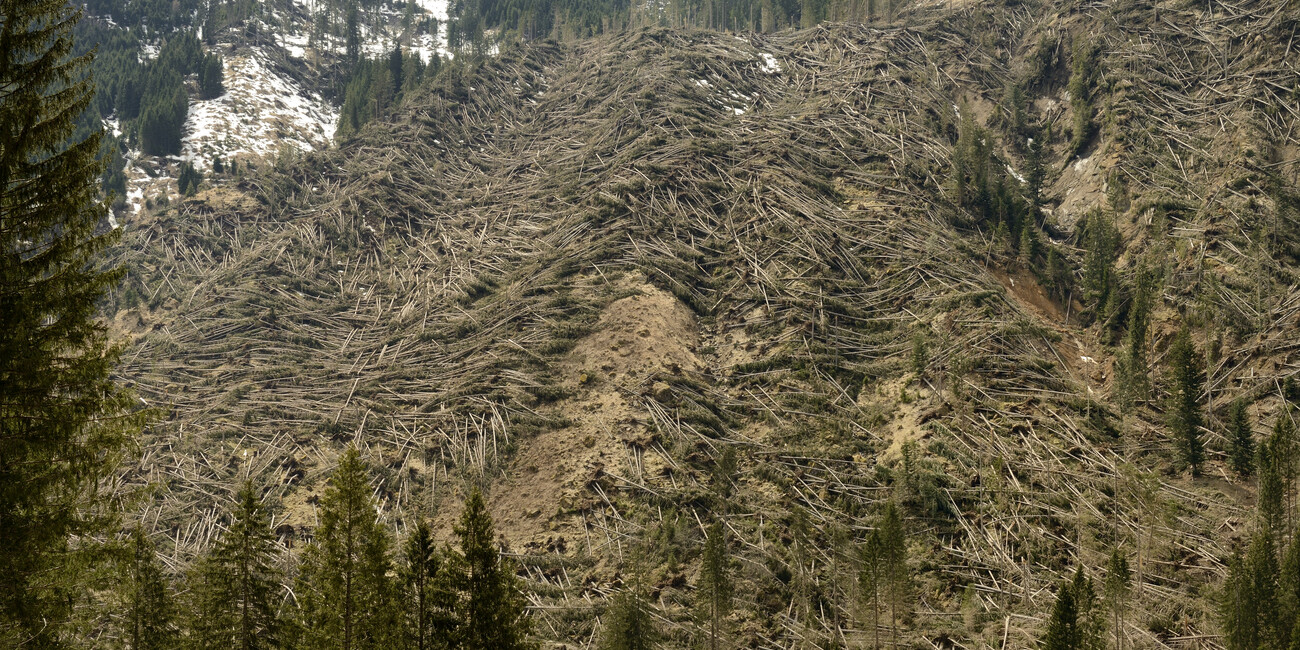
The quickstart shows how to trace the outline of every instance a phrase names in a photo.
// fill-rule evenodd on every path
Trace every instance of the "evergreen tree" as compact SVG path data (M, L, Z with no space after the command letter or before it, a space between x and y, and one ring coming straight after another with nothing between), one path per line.
M1026 222L1021 229L1019 248L1019 253L1021 261L1027 271L1035 271L1035 266L1034 261L1038 248L1035 229L1037 227Z
M183 196L195 196L202 181L202 174L189 161L183 163L177 178L178 189Z
M859 597L869 613L869 620L873 635L873 648L880 648L879 628L882 609L882 595L885 589L884 556L880 531L878 527L869 533L862 550L860 559L861 567L859 574Z
M1282 633L1284 638L1279 638L1279 647L1292 647L1300 638L1296 636L1297 625L1300 625L1300 544L1293 538L1286 551L1279 573L1278 588L1278 631Z
M1128 606L1127 600L1129 595L1131 575L1127 559L1117 547L1112 552L1108 566L1106 580L1104 584L1104 593L1113 618L1113 630L1116 650L1123 650L1123 634L1124 616Z
M1080 648L1090 650L1100 650L1104 645L1103 641L1104 633L1104 619L1098 606L1096 592L1093 584L1084 571L1082 564L1079 564L1071 584L1076 612L1076 625L1079 637Z
M350 446L342 457L321 502L320 523L313 542L305 551L300 569L298 594L301 608L302 645L313 647L335 647L344 650L392 647L400 641L400 611L395 600L395 586L390 578L389 536L376 519L377 505L372 497L366 470L356 449Z
M1255 446L1252 432L1247 413L1246 402L1242 399L1237 399L1232 404L1228 419L1228 438L1230 446L1229 455L1233 470L1241 477L1246 477L1253 473L1254 467Z
M651 606L641 589L639 582L635 581L615 595L612 605L606 614L605 630L599 646L601 650L652 650L661 644L661 636L651 615Z
M358 11L357 0L348 0L346 11L345 26L345 55L349 63L354 63L360 58L360 38L359 15Z
M1282 629L1283 622L1280 618L1278 579L1279 569L1271 532L1264 528L1255 534L1245 557L1238 551L1230 561L1228 577L1225 584L1220 605L1221 620L1228 650L1253 650L1265 647L1285 647L1279 645L1291 631Z
M1103 627L1094 586L1079 565L1073 579L1062 583L1048 622L1048 627L1043 638L1043 647L1047 650L1092 650L1101 648Z
M1277 447L1276 437L1271 437L1259 446L1257 463L1259 471L1259 478L1257 494L1257 513L1264 529L1277 533L1281 532L1285 517L1284 490Z
M910 597L911 578L907 561L906 538L900 514L894 502L890 500L886 505L878 527L880 535L881 574L884 582L884 599L890 611L890 624L893 637L893 646L897 648L898 642L900 612L904 612Z
M1120 235L1112 220L1105 215L1099 208L1087 214L1083 223L1083 236L1085 251L1084 267L1082 276L1085 299L1097 317L1104 317L1115 284L1114 275L1114 264L1119 252Z
M231 522L207 556L199 562L192 584L192 612L191 637L196 648L253 650L280 647L282 643L281 625L277 611L277 602L281 589L281 573L276 564L276 539L270 527L270 518L250 482L246 482L238 493Z
M1128 315L1128 325L1122 352L1118 357L1117 388L1121 404L1127 408L1149 396L1149 371L1146 352L1150 312L1152 308L1154 289L1154 280L1144 261L1139 263L1134 275L1134 292Z
M96 159L102 135L97 131L79 142L72 139L76 121L91 103L90 56L72 57L72 31L80 15L76 4L58 0L0 0L0 207L0 410L0 613L0 647L45 647L56 643L70 614L88 561L102 558L102 549L89 540L112 524L111 509L100 507L109 496L96 491L101 479L111 474L127 436L141 424L138 416L125 416L134 400L110 379L120 351L109 344L105 326L95 320L97 301L121 276L103 270L96 257L117 234L95 235L96 226L107 213L107 202L96 198L102 166Z
M1279 633L1278 626L1278 585L1279 569L1272 532L1265 530L1257 533L1253 538L1246 557L1246 565L1250 578L1250 591L1258 617L1257 622L1261 642L1267 645L1278 640Z
M459 593L459 647L468 650L512 650L534 647L528 638L531 631L530 622L526 615L521 588L512 563L502 557L494 538L493 524L480 491L476 488L471 492L454 532L460 539L460 553L455 556L454 583Z
M1228 563L1228 574L1224 587L1220 603L1220 614L1225 644L1228 650L1258 650L1260 646L1260 628L1258 622L1258 615L1253 597L1249 572L1242 553L1238 549Z
M202 65L199 70L199 79L200 97L205 100L219 97L224 91L224 68L222 58L214 53L204 57Z
M1183 462L1190 467L1194 476L1199 476L1204 457L1204 449L1200 434L1203 423L1203 402L1204 374L1202 359L1191 339L1190 332L1185 325L1175 337L1169 353L1170 375L1170 394L1169 423Z
M125 624L125 635L132 650L170 650L175 646L176 634L173 625L173 612L170 592L153 545L138 526L132 534L131 547L131 560L125 582L126 596L124 604Z
M1080 36L1075 44L1072 62L1072 72L1069 82L1070 101L1073 114L1073 135L1067 151L1072 156L1080 154L1092 138L1095 131L1093 97L1093 89L1099 76L1098 61L1100 50L1099 44L1090 40L1088 36Z
M731 575L730 559L727 552L723 525L718 521L709 528L702 559L701 573L697 590L701 613L705 618L709 628L709 648L715 650L722 646L723 619L729 614L732 604L733 585Z
M1060 587L1048 621L1048 626L1043 639L1043 650L1079 650L1083 646L1078 624L1078 613L1073 589L1068 581L1062 583Z
M407 629L410 640L409 645L417 650L436 650L450 647L450 642L456 633L455 604L444 557L437 548L427 523L421 519L405 546L403 580L406 591L405 602L407 609Z

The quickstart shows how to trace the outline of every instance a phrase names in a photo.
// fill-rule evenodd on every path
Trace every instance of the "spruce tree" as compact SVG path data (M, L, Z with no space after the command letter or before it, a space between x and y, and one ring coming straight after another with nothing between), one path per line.
M407 617L406 626L410 647L420 650L434 650L450 647L450 642L456 633L455 604L444 555L438 550L426 521L420 520L406 543L404 551L405 566L403 576Z
M1115 286L1114 273L1114 264L1119 251L1120 235L1112 220L1098 208L1087 215L1083 223L1083 236L1085 251L1084 267L1082 276L1084 293L1084 298L1097 317L1103 318Z
M461 648L468 650L511 650L534 647L529 640L531 625L526 615L521 587L512 562L502 557L494 537L493 524L480 491L476 488L471 492L454 532L460 538L460 553L454 556L453 580L459 595L458 602L460 631L457 636Z
M311 647L335 647L343 650L389 648L400 642L400 611L395 600L395 586L390 578L389 536L376 517L377 505L372 496L365 468L356 449L350 446L342 457L321 502L320 523L313 542L305 551L299 576L299 595L302 636L299 644Z
M130 561L124 585L126 589L124 606L125 622L124 634L132 650L170 650L175 646L176 634L173 624L173 611L171 594L156 554L154 545L137 526L132 535Z
M1070 586L1073 592L1076 612L1076 627L1078 632L1079 648L1086 650L1100 650L1103 646L1104 619L1098 606L1096 592L1093 584L1084 571L1083 564L1076 567L1076 572Z
M1139 263L1134 275L1134 294L1128 311L1128 323L1122 351L1118 357L1117 388L1121 405L1127 408L1140 401L1147 399L1149 392L1149 371L1146 352L1149 323L1149 316L1152 306L1155 287L1153 279L1144 262Z
M1245 559L1238 549L1229 560L1227 578L1225 582L1220 601L1220 620L1224 635L1224 641L1228 650L1257 650L1261 647L1257 613L1253 596L1250 577Z
M1285 638L1279 639L1279 647L1290 647L1300 640L1296 633L1297 625L1300 625L1300 544L1293 538L1286 551L1279 571L1278 590L1278 629Z
M881 573L884 585L884 599L890 611L890 623L894 647L898 645L899 623L899 616L905 609L910 596L911 581L906 552L906 536L897 506L893 501L888 501L878 527L880 536Z
M1255 445L1244 399L1237 399L1232 404L1228 419L1229 458L1233 469L1240 477L1246 477L1252 474L1254 470Z
M730 558L727 551L724 530L722 522L716 522L709 527L702 559L701 571L697 591L701 615L705 618L709 631L709 649L715 650L722 646L723 620L729 613L732 605L733 585L731 575Z
M96 258L118 232L97 236L95 227L107 213L107 199L97 197L102 166L96 159L102 134L97 132L79 142L71 142L77 119L91 102L90 55L72 58L74 25L81 16L76 4L60 0L0 0L0 203L0 397L0 584L0 647L40 647L55 644L70 615L88 562L104 556L89 540L112 524L111 509L98 507L110 496L96 491L101 479L112 473L126 438L141 424L137 416L126 417L134 399L109 377L120 355L96 317L96 303L120 276L117 271L104 271Z
M884 589L883 553L879 527L869 533L860 554L859 589L859 599L868 612L870 625L873 633L873 648L880 648L879 630L882 607L882 593Z
M1278 640L1278 613L1278 587L1279 567L1272 533L1265 530L1255 534L1246 556L1246 567L1248 571L1250 583L1250 591L1257 614L1256 622L1260 641L1268 646Z
M1271 437L1259 446L1257 463L1259 472L1257 496L1257 511L1262 528L1276 533L1281 532L1285 516L1284 491L1278 456L1274 449L1276 441L1275 437Z
M1123 634L1124 616L1128 606L1127 602L1130 589L1131 574L1127 559L1117 547L1112 552L1107 569L1107 574L1104 586L1104 593L1113 618L1113 631L1116 650L1123 650Z
M276 562L276 539L270 527L270 518L250 482L246 482L238 493L231 523L208 554L198 564L192 584L192 612L191 637L196 648L251 650L280 647L283 642L277 604L281 590L281 574Z
M661 644L661 635L651 615L651 605L643 592L639 581L634 581L617 593L610 608L606 614L605 628L599 648L603 650L652 650Z
M1191 339L1190 332L1185 325L1175 337L1169 353L1170 375L1170 393L1169 424L1182 460L1191 469L1194 476L1199 476L1204 457L1204 448L1199 429L1203 426L1203 405L1204 371L1200 355Z
M1043 638L1043 650L1079 650L1081 646L1081 637L1078 627L1078 613L1075 601L1075 595L1070 582L1066 581L1061 584L1048 621L1048 626Z

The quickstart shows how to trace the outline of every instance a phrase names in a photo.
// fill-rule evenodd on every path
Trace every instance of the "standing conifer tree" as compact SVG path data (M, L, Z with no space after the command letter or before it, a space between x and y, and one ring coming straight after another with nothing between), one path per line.
M1078 628L1078 613L1074 593L1070 583L1067 581L1062 583L1048 621L1048 626L1043 639L1043 650L1079 650L1081 646L1081 635Z
M894 646L898 646L899 620L900 612L904 612L910 597L911 578L906 556L906 537L900 515L894 502L890 501L886 505L879 527L880 538L881 572L884 584L885 601L890 611L890 622Z
M1284 492L1283 482L1279 465L1279 455L1275 450L1276 436L1272 436L1258 448L1257 461L1259 472L1257 496L1257 514L1263 527L1272 532L1280 534L1285 517Z
M1232 404L1228 419L1228 436L1230 447L1229 453L1230 461L1234 471L1241 477L1246 477L1252 474L1254 470L1255 445L1244 399L1237 399Z
M1228 650L1258 650L1260 640L1259 635L1258 618L1251 588L1251 581L1243 555L1238 549L1228 563L1228 574L1224 587L1220 603L1220 612L1225 644Z
M132 397L109 378L120 351L109 344L104 326L95 320L96 303L120 274L101 270L94 260L116 234L96 235L96 227L107 211L108 201L97 197L102 165L96 161L101 133L70 144L77 118L91 102L90 56L71 57L78 4L59 0L0 0L0 205L0 550L0 647L39 647L55 643L70 615L87 562L103 554L87 543L70 544L72 536L85 541L112 522L101 505L108 496L95 491L100 479L111 473L128 434L139 427L139 418L122 416L132 407Z
M138 526L132 535L130 564L125 583L126 590L125 609L125 633L131 650L170 650L175 646L176 634L173 625L173 612L171 595L153 545Z
M459 647L465 650L514 650L534 647L528 638L531 631L530 621L526 616L521 589L512 563L502 557L494 536L493 523L480 492L476 487L467 499L459 524L453 528L460 540L461 552L454 557L453 580L459 594Z
M881 648L879 635L882 593L885 587L884 566L884 556L879 527L869 533L861 553L861 568L859 574L859 597L869 613L869 619L873 635L873 648Z
M420 520L405 546L405 565L403 573L403 580L406 591L407 629L411 647L417 650L437 650L449 647L456 630L454 614L455 604L449 582L449 576L443 554L439 552L426 521Z
M1113 631L1116 650L1123 650L1123 635L1124 615L1127 610L1131 576L1127 559L1117 547L1112 553L1108 566L1106 579L1104 585L1104 593L1113 618Z
M1185 464L1190 467L1194 476L1199 476L1204 457L1204 448L1199 431L1203 424L1203 403L1204 373L1202 360L1191 338L1189 330L1184 325L1175 338L1169 351L1170 375L1170 394L1169 423L1180 455Z
M722 646L723 620L730 612L732 603L733 585L730 573L730 559L727 553L724 529L720 521L709 527L702 559L701 574L697 587L700 609L709 627L709 648L715 650Z
M1150 384L1148 375L1149 371L1146 352L1150 314L1155 287L1153 279L1144 262L1139 262L1134 274L1134 294L1129 308L1127 329L1122 350L1117 360L1117 392L1122 406L1126 408L1148 398Z
M192 584L191 637L197 648L251 650L280 647L282 641L280 621L277 612L277 602L281 587L281 573L276 563L276 543L268 514L250 482L246 482L236 497L236 505L229 528L220 537L208 555L199 562Z
M600 646L601 650L652 650L658 646L661 638L651 614L651 606L646 597L638 580L634 580L614 597L613 602L606 615L605 629Z
M343 650L389 648L398 644L400 637L400 611L395 600L395 586L388 575L391 568L389 536L377 520L377 506L372 496L365 468L356 449L350 446L342 457L321 502L320 523L313 542L305 552L300 570L298 591L301 610L301 645L309 647L331 647Z

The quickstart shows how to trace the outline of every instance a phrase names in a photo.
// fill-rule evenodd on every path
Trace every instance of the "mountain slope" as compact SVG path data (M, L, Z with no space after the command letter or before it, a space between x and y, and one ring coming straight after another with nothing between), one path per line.
M143 518L173 539L181 558L201 550L238 478L256 476L284 503L276 522L287 541L311 536L315 499L343 444L359 444L377 472L387 520L402 533L418 512L435 518L444 534L466 484L484 483L503 534L527 567L541 636L566 643L591 636L603 597L634 562L647 576L674 639L691 636L691 589L704 526L724 513L740 565L736 632L749 647L826 646L862 635L852 598L854 546L887 498L904 504L918 582L910 639L1032 643L1053 600L1051 588L1080 562L1096 570L1117 544L1139 565L1129 637L1145 647L1216 632L1210 593L1252 504L1251 485L1228 479L1217 454L1198 480L1177 473L1157 398L1123 416L1111 402L1112 326L1080 321L1078 296L1030 271L975 213L959 206L951 179L963 115L987 124L995 160L1012 179L1025 164L1013 139L996 137L1005 89L1032 69L1033 117L1060 129L1074 118L1067 94L1071 34L1103 24L1099 133L1075 159L1060 137L1049 142L1044 254L1082 264L1075 224L1091 207L1112 207L1124 241L1117 271L1126 276L1143 253L1163 260L1162 300L1154 315L1153 360L1181 320L1195 324L1203 346L1216 342L1209 384L1214 407L1248 393L1261 424L1281 413L1280 380L1296 373L1294 251L1295 113L1287 108L1297 56L1283 36L1296 26L1296 12L1248 2L1208 14L1162 6L1158 18L1130 3L972 8L914 7L892 28L834 25L759 37L652 29L572 43L533 43L448 69L389 121L368 125L348 144L191 200L129 232L123 255L134 268L114 321L135 341L124 371L147 401L168 408L127 481L160 483L158 501ZM734 475L716 477L725 448L740 458Z

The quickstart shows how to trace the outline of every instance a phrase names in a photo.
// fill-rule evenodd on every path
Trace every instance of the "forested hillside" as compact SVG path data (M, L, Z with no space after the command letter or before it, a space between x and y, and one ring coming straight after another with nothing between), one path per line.
M320 533L328 478L350 445L369 466L383 535L412 540L427 517L433 539L448 539L466 498L479 489L523 581L533 636L557 647L585 646L649 626L667 647L857 647L891 643L911 647L1287 647L1297 608L1295 404L1297 400L1297 64L1295 3L1065 2L666 7L663 19L638 21L632 8L452 7L451 41L478 28L519 31L493 56L464 55L401 90L405 99L355 122L339 148L313 153L169 208L126 236L118 258L133 270L112 299L113 325L133 340L122 373L149 404L163 409L125 483L154 487L140 520L178 571L220 537L234 493L251 479L268 501L287 576ZM406 61L369 63L392 84ZM575 23L600 37L572 39Z
M0 0L0 237L0 315L0 644L17 647L560 648L1300 648L1300 68L1297 0L687 1L618 4L541 0L431 2L92 0L81 18L59 1Z

